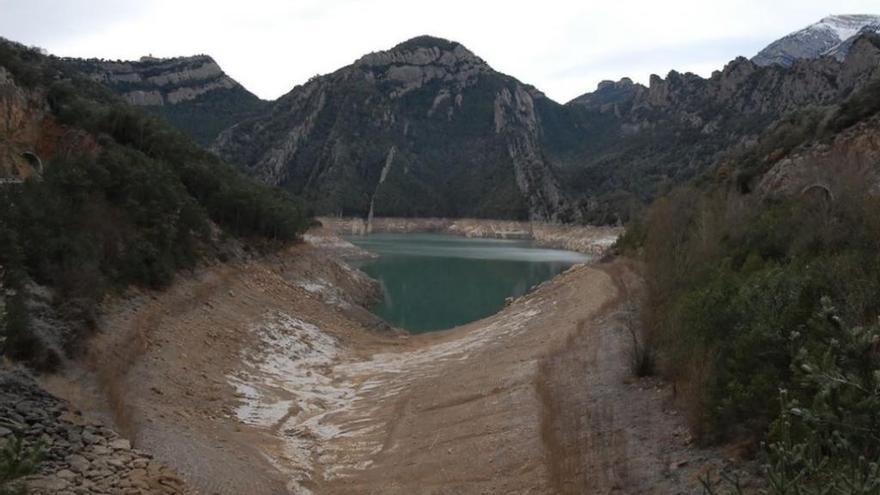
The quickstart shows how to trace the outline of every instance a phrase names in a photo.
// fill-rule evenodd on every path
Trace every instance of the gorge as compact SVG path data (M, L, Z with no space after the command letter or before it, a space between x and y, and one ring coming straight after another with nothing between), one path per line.
M876 492L880 439L880 254L880 27L875 16L831 16L772 43L753 58L738 57L707 77L673 71L642 84L622 77L561 105L533 87L495 69L460 42L420 35L297 85L275 101L261 101L206 55L130 61L64 58L0 38L0 443L0 494L137 494L688 493L810 493L856 486Z

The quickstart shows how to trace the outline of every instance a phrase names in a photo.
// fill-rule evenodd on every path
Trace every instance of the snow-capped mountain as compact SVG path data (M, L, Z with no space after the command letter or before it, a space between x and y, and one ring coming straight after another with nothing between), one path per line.
M834 57L840 60L844 58L854 39L866 32L880 32L880 16L870 15L837 15L824 18L818 22L775 41L759 52L752 60L759 65L766 65L777 64L789 66L797 59L810 59L825 55Z

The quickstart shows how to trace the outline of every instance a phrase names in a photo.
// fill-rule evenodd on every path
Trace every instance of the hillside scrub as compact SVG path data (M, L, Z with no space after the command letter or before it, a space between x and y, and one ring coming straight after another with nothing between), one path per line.
M880 199L869 193L866 180L840 177L834 199L818 194L762 200L738 192L732 187L716 187L708 192L685 187L655 202L639 225L634 225L620 245L636 247L644 259L648 292L644 316L651 342L661 350L663 371L676 381L693 430L705 442L739 439L768 440L767 462L773 493L806 493L834 478L838 486L859 479L876 489L878 448L880 425L866 405L877 402L878 338L876 326L880 305Z
M216 256L225 236L234 236L251 243L264 244L295 239L309 225L301 202L286 193L251 181L157 118L122 103L101 86L81 78L61 61L16 44L0 42L0 64L12 75L15 82L46 98L49 115L67 131L86 136L94 145L72 146L47 158L43 176L29 178L24 184L0 188L0 245L0 266L4 267L4 285L9 291L2 331L5 338L3 353L43 368L53 368L60 359L45 350L32 330L28 310L28 287L32 282L53 289L53 307L59 320L70 326L62 332L65 347L72 351L82 344L82 337L94 326L96 305L107 292L133 285L152 288L165 287L177 271L194 267L199 260Z

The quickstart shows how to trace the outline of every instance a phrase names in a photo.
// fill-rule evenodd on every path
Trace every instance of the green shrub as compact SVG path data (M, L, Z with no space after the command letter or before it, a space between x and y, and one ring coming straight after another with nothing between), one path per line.
M30 447L18 436L14 436L0 441L0 495L17 495L27 493L26 487L19 482L20 478L36 473L39 466L44 456L43 448L39 445Z
M880 237L878 200L861 186L839 192L834 201L809 195L768 201L721 189L704 193L684 189L656 202L630 242L645 260L648 294L644 322L660 348L665 372L679 382L694 431L705 441L721 441L733 438L772 439L769 466L774 493L832 493L810 487L839 487L838 493L876 493L877 427L877 405L880 340L875 333L880 307ZM781 389L786 390L785 401L767 400Z
M857 494L875 494L880 492L880 372L880 328L876 324L864 327L846 325L828 298L823 298L821 310L810 322L807 331L793 333L791 340L799 345L792 369L794 377L792 390L782 390L780 397L780 414L771 428L768 469L768 480L771 493L781 495L838 493ZM811 345L810 334L825 336L820 345Z
M76 349L95 324L96 305L107 292L133 285L154 288L165 287L179 270L193 268L200 258L210 257L218 251L217 241L226 233L263 246L296 239L309 225L301 203L286 193L248 179L155 116L125 104L105 88L79 75L68 61L42 55L38 51L0 40L0 64L11 73L16 83L45 93L52 116L83 144L47 157L43 177L31 178L22 186L0 188L0 265L6 268L4 285L16 294L7 300L3 325L3 353L42 368L50 367L59 360L42 346L30 327L25 287L28 279L54 289L56 315L73 329L65 335L68 350ZM220 236L215 235L212 223L221 228Z

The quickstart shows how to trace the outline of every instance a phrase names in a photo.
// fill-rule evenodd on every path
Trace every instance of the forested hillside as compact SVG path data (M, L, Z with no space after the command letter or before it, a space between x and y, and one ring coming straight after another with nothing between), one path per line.
M226 239L238 238L250 244L294 240L307 224L302 205L286 193L251 181L160 120L132 107L77 71L69 63L15 43L2 41L0 47L0 156L4 157L4 180L0 188L0 261L6 297L2 318L3 353L49 369L70 352L75 352L95 321L96 306L106 294L133 285L155 288L164 287L179 270L196 267L197 263L227 256Z
M716 171L657 200L642 218L632 224L622 244L644 260L649 294L643 315L649 346L661 359L661 369L679 384L680 400L686 405L692 427L705 442L746 440L767 466L771 493L875 493L880 483L877 460L880 455L880 339L880 195L880 80L875 80L837 106L806 108L791 114L764 133L756 144L731 152Z

